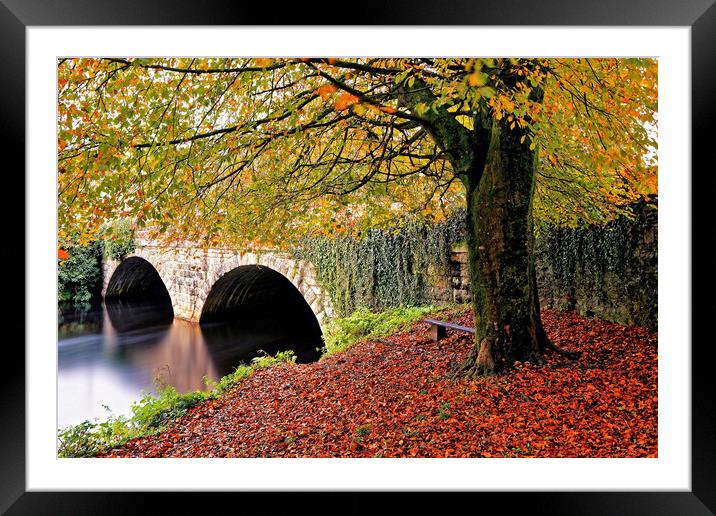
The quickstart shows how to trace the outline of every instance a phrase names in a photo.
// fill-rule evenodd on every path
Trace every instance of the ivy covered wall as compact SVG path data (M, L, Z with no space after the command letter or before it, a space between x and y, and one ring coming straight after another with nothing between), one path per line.
M394 231L370 230L357 237L340 237L332 239L318 237L305 240L300 248L293 251L294 256L313 262L320 282L330 295L336 315L344 316L364 306L376 310L399 305L421 305L452 300L451 283L451 250L453 244L463 238L464 231L463 216L432 225L413 223Z
M346 315L359 308L365 307L377 310L398 305L417 305L446 302L468 302L470 298L467 270L467 250L463 242L465 237L464 214L457 214L453 219L433 225L414 223L395 231L370 231L358 237L316 238L306 240L293 254L313 262L320 282L332 298L337 315ZM536 240L536 265L540 298L543 307L571 310L629 325L643 326L653 329L657 328L657 210L643 203L635 206L633 220L622 217L603 226L588 226L576 229L542 228Z
M575 229L549 229L541 233L536 240L536 256L537 278L541 303L543 307L571 310L628 325L657 329L658 303L657 293L658 277L658 222L657 209L641 202L633 207L634 216L632 220L622 217L601 226L591 226Z

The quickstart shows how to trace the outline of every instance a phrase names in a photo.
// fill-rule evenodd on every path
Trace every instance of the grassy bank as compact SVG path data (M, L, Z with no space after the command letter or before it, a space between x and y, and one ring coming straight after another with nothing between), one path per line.
M344 350L359 342L384 337L393 333L405 330L419 320L426 317L441 314L450 310L451 306L442 306L430 305L426 306L406 307L391 308L380 312L373 312L367 309L359 309L348 316L331 320L328 325L324 337L325 346L322 358Z

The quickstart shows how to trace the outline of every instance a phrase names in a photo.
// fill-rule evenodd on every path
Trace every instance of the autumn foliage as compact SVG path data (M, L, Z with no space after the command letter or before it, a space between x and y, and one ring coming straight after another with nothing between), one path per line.
M410 331L359 345L314 364L287 364L260 371L218 399L201 403L158 435L136 439L106 454L115 457L657 457L657 335L641 328L631 328L570 313L543 311L543 323L557 345L583 353L576 363L551 354L543 367L518 364L513 373L475 379L451 380L452 367L466 356L473 343L468 335L450 332L444 340L432 342L426 323L417 324ZM471 326L471 315L461 310L451 320Z
M519 59L491 58L261 58L71 58L58 61L58 104L59 224L63 231L90 239L106 221L125 217L158 230L156 235L168 239L203 238L210 244L279 245L307 234L331 234L393 224L397 218L444 219L455 207L464 208L464 192L456 177L463 157L436 136L435 116L455 121L455 130L475 131L481 111L523 135L523 141L540 154L534 208L536 219L563 224L608 220L635 199L657 193L656 158L657 61L652 59L584 58ZM544 101L529 100L532 91L544 90Z

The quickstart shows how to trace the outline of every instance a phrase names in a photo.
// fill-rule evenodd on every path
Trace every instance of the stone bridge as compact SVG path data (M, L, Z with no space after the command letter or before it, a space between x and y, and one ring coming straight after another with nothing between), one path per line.
M233 249L200 248L186 242L168 246L138 236L135 252L119 262L111 260L104 265L103 296L108 297L124 297L134 295L146 295L150 291L160 290L169 296L175 317L192 321L209 321L223 310L252 299L258 303L259 308L276 305L290 311L310 309L321 327L334 314L330 298L318 283L313 265L280 251L247 252Z

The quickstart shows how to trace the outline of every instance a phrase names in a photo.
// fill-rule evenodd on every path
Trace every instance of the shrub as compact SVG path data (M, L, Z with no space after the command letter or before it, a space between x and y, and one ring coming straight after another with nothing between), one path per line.
M58 262L58 303L71 303L77 307L87 308L90 303L99 299L102 287L102 261L109 259L120 260L135 250L135 242L131 225L129 220L119 220L102 227L99 239L85 244L68 244L63 246L70 257Z
M99 297L102 285L101 250L99 244L95 241L83 246L71 246L68 250L69 258L62 260L58 263L58 302L70 302L76 305L82 305L87 304Z
M109 259L116 260L121 260L134 251L136 247L136 243L134 237L134 232L130 221L126 219L121 219L105 225L102 230L102 237L104 256L105 260Z

